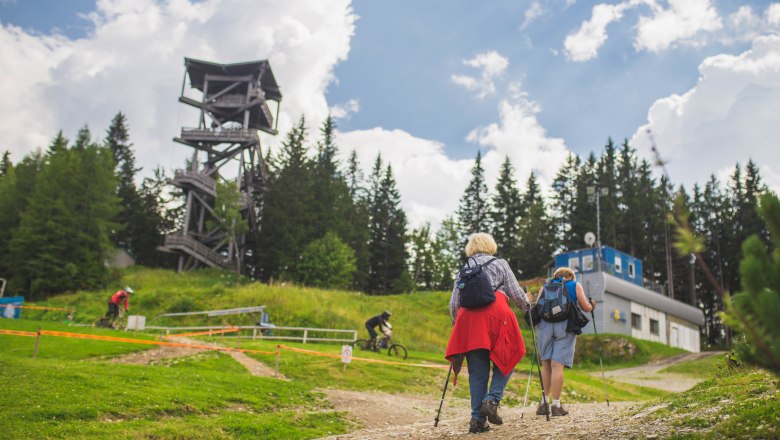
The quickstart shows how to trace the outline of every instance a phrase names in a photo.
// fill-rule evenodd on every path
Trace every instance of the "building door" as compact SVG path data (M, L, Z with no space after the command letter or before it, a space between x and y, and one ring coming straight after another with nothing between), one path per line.
M672 326L671 329L670 341L670 345L674 347L680 347L679 340L679 334L678 329L676 326Z

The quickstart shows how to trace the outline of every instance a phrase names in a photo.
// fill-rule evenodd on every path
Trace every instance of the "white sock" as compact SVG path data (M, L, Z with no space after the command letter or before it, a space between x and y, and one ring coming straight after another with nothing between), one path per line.
M561 400L552 400L552 404L553 406L557 406L559 407L561 406L560 401Z

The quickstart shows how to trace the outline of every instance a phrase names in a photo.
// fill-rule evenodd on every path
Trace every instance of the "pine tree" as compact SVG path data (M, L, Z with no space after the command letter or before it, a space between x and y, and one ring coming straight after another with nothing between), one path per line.
M10 152L6 150L3 154L2 160L0 160L0 177L7 175L13 166L13 164L10 158Z
M493 226L492 233L498 247L498 251L511 267L516 267L518 260L519 223L523 216L523 212L521 208L522 203L519 190L514 175L514 170L507 155L501 168L492 201L492 209L490 213L491 222Z
M557 173L552 185L555 192L551 204L554 218L556 225L557 242L561 244L564 249L575 249L577 245L578 241L572 230L573 219L576 206L578 192L577 187L577 181L579 177L581 162L579 157L573 153L569 153L566 160Z
M236 277L236 282L240 282L240 278L242 263L242 256L238 248L239 237L247 231L249 226L241 214L241 194L239 190L238 185L235 181L217 181L215 201L213 213L214 221L209 225L209 229L217 229L221 230L226 234L228 243L228 257L235 261Z
M531 173L526 185L526 190L522 197L522 208L525 214L519 225L520 244L516 269L522 278L531 278L545 275L544 268L550 260L556 247L555 232L555 221L548 215L539 185L537 184L535 174Z
M400 291L405 277L409 277L406 267L406 216L400 206L400 198L392 172L392 168L389 164L382 174L382 162L378 155L372 175L372 183L371 198L369 209L370 218L369 231L369 246L368 250L370 266L367 289L369 293L380 294L396 293Z
M598 189L600 193L599 207L600 211L601 235L602 244L606 244L619 249L624 248L622 240L618 240L617 229L617 221L619 216L617 204L615 200L618 192L617 181L617 162L616 149L611 138L609 138L598 164Z
M369 237L369 202L368 191L364 186L363 178L355 150L352 150L347 165L346 182L351 202L346 217L347 228L344 240L353 250L356 258L356 270L353 275L353 282L352 287L358 290L365 290L367 286L368 275L370 270L368 249Z
M459 270L465 247L460 238L460 230L457 220L451 216L445 218L441 224L435 235L434 242L434 253L436 260L435 266L436 270L434 277L435 289L448 290L453 288L454 276Z
M479 232L485 232L490 230L489 226L489 213L490 211L488 189L485 181L481 152L478 152L473 166L471 172L471 179L462 196L459 205L457 213L460 226L461 240L465 246L466 241L469 235Z
M740 265L742 285L741 292L730 299L727 314L729 323L743 332L747 342L737 346L742 358L750 362L767 368L780 375L780 326L777 317L780 312L780 240L780 201L774 193L761 196L760 213L764 220L767 229L771 231L772 249L768 250L761 235L755 234L742 244L743 258Z
M298 123L290 130L275 162L276 169L269 180L267 190L264 196L264 201L257 255L259 266L256 272L261 279L268 280L290 274L306 246L317 238L314 233L312 175L312 162L306 155L305 139L307 130L305 124L305 120L302 116Z
M47 160L42 167L19 225L9 243L9 257L17 267L12 280L17 289L31 293L31 298L41 298L51 294L83 288L97 288L106 282L107 271L104 263L109 255L108 233L114 227L112 220L116 214L117 206L112 190L116 184L113 173L113 164L107 152L95 146L89 147L84 150L68 150L59 134L50 147Z
M435 285L436 267L436 253L435 243L431 234L431 228L429 223L426 223L420 227L413 229L409 235L409 242L411 274L415 288L419 288L427 290L433 289Z

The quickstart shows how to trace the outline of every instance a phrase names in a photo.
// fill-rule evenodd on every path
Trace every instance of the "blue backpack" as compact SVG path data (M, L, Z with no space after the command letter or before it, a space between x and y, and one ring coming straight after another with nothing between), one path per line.
M480 308L486 306L495 301L495 291L503 285L503 282L496 287L492 286L488 273L482 269L498 259L494 257L483 264L479 264L474 260L475 266L469 266L467 261L466 265L460 271L458 277L458 286L460 290L460 306L467 308ZM474 259L470 257L469 260Z
M561 278L556 278L543 285L543 290L542 294L538 300L539 314L542 319L549 322L561 322L567 320L569 316L570 310L573 304L565 286L565 282Z

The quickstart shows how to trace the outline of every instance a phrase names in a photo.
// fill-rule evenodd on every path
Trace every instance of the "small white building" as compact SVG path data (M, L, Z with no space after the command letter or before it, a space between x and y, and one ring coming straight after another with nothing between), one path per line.
M641 274L641 262L626 254L604 246L600 255L596 254L597 264L588 265L587 261L593 261L594 248L565 253L556 257L556 263L572 267L577 273L577 281L581 283L585 291L586 296L591 297L596 304L595 317L596 328L599 334L608 333L629 335L640 339L658 342L693 352L700 352L700 327L704 325L704 313L699 308L674 299L652 290L645 288L633 273L629 275L624 268L635 266L637 274ZM583 333L593 333L593 321L583 328ZM614 264L623 259L623 264ZM583 256L586 261L582 264Z

